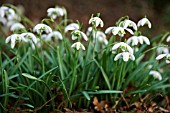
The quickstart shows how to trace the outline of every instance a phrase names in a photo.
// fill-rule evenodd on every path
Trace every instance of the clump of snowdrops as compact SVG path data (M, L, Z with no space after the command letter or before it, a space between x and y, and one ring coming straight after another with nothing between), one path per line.
M48 8L47 13L48 17L43 19L39 24L35 25L22 15L19 15L17 7L7 4L0 7L0 26L2 35L0 36L1 40L0 63L1 70L0 71L0 105L1 111L11 111L17 108L23 108L34 112L44 110L46 111L60 109L64 107L72 108L73 104L80 107L83 106L88 107L92 101L94 96L96 96L100 99L107 100L113 105L119 100L118 105L121 105L122 97L131 99L129 103L133 103L143 96L146 95L152 96L154 94L160 93L165 96L168 93L170 85L169 74L169 69L170 57L168 44L170 40L169 33L152 37L148 34L143 33L141 27L145 28L145 31L151 29L153 25L147 17L142 18L138 22L134 22L127 16L121 18L112 26L103 31L104 22L103 22L100 14L92 15L89 19L89 28L85 29L79 21L74 21L67 18L67 12L65 8L57 6L53 8Z

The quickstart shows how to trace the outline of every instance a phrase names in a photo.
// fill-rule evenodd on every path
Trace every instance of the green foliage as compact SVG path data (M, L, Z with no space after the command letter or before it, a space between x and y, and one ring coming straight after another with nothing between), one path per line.
M132 103L139 99L143 95L163 92L163 94L167 94L170 86L169 72L169 65L164 62L160 62L156 61L156 49L161 46L167 46L163 43L165 38L161 39L163 35L156 36L151 38L151 44L148 46L145 44L138 46L139 50L134 53L135 61L129 60L126 62L121 58L116 61L114 59L117 53L121 52L121 49L116 50L114 55L111 50L113 46L119 41L116 40L123 40L123 38L115 36L108 37L108 44L104 45L99 41L97 39L97 33L93 34L93 31L100 30L94 24L90 33L88 42L83 42L81 38L84 36L77 38L78 42L82 41L84 44L86 49L84 52L83 50L71 47L73 42L71 39L71 33L65 33L64 31L68 22L72 22L67 17L67 13L63 17L59 17L60 22L57 22L51 18L49 19L43 19L42 22L50 26L55 31L57 30L61 32L62 40L57 40L53 39L49 41L42 40L43 34L38 34L34 33L40 41L40 46L34 43L34 49L30 43L21 42L17 42L15 48L11 49L9 45L5 43L6 34L2 35L0 43L8 49L1 49L0 54L0 90L0 105L1 111L13 111L18 107L29 110L34 112L38 111L45 112L56 109L60 109L65 105L68 107L72 107L72 103L76 103L78 107L84 104L87 108L91 100L95 95L102 99L107 100L111 100L112 105L121 97L120 94L124 94L125 98L133 95ZM149 74L151 70L161 70L162 80L159 81ZM32 26L32 22L23 16L22 15L21 22L27 27L26 30L32 32L32 29L28 26ZM120 22L130 18L126 16L122 18L116 23L117 27ZM23 30L20 34L27 32ZM1 24L1 28L6 27ZM153 67L149 68L150 64Z

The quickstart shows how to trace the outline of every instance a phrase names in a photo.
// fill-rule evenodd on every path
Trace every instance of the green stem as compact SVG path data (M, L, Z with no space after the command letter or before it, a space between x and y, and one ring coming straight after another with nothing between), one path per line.
M45 68L44 61L43 48L43 44L42 35L40 33L40 37L41 49L41 55L42 67L43 73L45 73Z
M120 71L118 76L118 80L116 90L120 90L120 82L122 81L120 81L122 77L122 72L124 63L122 62L121 66L120 67Z
M59 46L57 48L57 54L59 67L60 72L61 76L62 81L65 77L64 76L62 65L63 64L61 58Z
M69 96L71 96L71 94L76 84L75 83L76 80L75 80L77 72L76 69L78 61L79 51L76 51L76 61L73 68L73 73L72 77L71 84L69 92Z

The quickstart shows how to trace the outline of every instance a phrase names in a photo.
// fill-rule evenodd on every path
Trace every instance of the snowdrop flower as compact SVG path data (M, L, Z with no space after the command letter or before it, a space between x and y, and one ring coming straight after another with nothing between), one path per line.
M79 42L77 42L71 45L73 46L70 47L75 48L78 50L83 49L81 50L85 50L85 47Z
M118 35L122 37L126 34L125 30L126 30L132 34L133 35L134 34L132 30L127 28L119 27L110 27L106 29L105 32L107 34L112 32L113 35Z
M166 40L168 42L170 42L170 35L169 35Z
M50 40L51 42L53 36L55 39L59 39L62 40L63 38L60 32L58 31L54 31L50 33L50 35L49 33L45 39L46 40Z
M10 31L14 31L12 32L20 30L25 28L24 25L23 25L20 23L15 23L11 26Z
M106 46L108 44L108 40L106 39L106 35L101 31L93 31L93 33L92 34L94 39L97 39L101 44L103 42ZM89 27L87 30L86 35L89 36L90 36L90 34L92 31L92 27Z
M32 41L36 44L38 42L38 38L32 33L28 32L26 33L22 33L21 36L24 37L24 40L22 41L27 42L32 42Z
M75 30L71 33L72 35L72 40L75 40L81 37L83 37L83 38L86 42L88 39L86 35L86 34L79 30Z
M52 19L56 19L58 15L59 16L63 16L67 13L66 12L65 8L55 7L57 8L50 8L47 10L48 16L52 18Z
M156 59L157 60L161 60L159 59L165 58L166 59L166 63L170 64L168 63L170 63L170 54L161 54L157 56Z
M127 19L123 21L118 25L121 26L126 29L128 27L133 27L134 30L137 30L137 26L136 23L130 20Z
M39 34L43 32L44 30L47 34L52 32L52 29L48 26L44 24L37 24L33 29L33 31L38 33Z
M103 21L98 17L91 17L89 21L89 24L95 25L95 27L98 27L100 24L100 27L103 27L104 25Z
M9 8L5 6L1 6L0 9L0 17L4 17L6 12Z
M132 44L132 46L138 45L138 43L143 44L144 41L147 45L150 45L150 42L148 38L144 36L132 36L127 40L127 44L133 43Z
M116 44L112 47L112 51L113 51L119 48L124 52L127 51L131 54L133 54L133 49L127 44L123 42L120 42Z
M7 42L11 41L11 48L15 48L14 47L16 43L16 42L20 42L25 39L24 38L24 37L19 34L12 34L12 35L7 37L5 41L5 43L9 43Z
M0 18L0 24L1 22L4 26L7 22L7 20L5 18L1 17Z
M151 28L151 22L145 17L146 18L141 18L143 19L139 20L137 25L138 27L143 26L146 24L148 24L148 27Z
M134 55L128 52L124 52L120 53L115 56L114 61L116 61L122 57L124 58L122 59L126 62L130 59L134 61L135 59Z
M76 23L72 23L68 25L65 27L65 33L69 31L70 30L78 30L79 29L79 25Z
M153 75L154 78L160 80L162 80L162 78L161 74L157 71L151 70L149 73L149 75Z
M90 32L91 33L93 28L92 27L88 27L86 34L88 36L90 36Z
M157 53L160 54L164 53L165 54L169 54L169 49L166 47L158 47L157 49Z
M101 44L103 42L106 46L108 44L108 40L106 39L106 35L101 31L96 31L96 36L92 36L95 38L97 38L97 39ZM95 35L95 34L94 33L94 35Z

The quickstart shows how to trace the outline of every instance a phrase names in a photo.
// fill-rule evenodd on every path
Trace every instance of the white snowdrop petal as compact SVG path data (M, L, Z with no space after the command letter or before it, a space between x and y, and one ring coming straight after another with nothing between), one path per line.
M23 25L20 23L16 23L12 24L12 25L10 29L10 31L16 31L14 30L24 29L25 28L24 25Z
M90 25L92 23L93 19L94 18L90 18L89 23Z
M169 64L170 62L169 60L166 60L166 63Z
M126 63L129 59L129 55L130 56L128 52L124 52L122 53L123 57L123 59Z
M165 54L161 54L157 56L156 59L157 60L159 60L165 57L167 55Z
M15 42L11 42L11 48L13 49L15 46Z
M11 36L8 36L5 41L5 43L7 43L11 40Z
M122 55L122 53L120 53L116 55L114 59L114 61L117 61Z
M115 50L120 47L122 43L119 43L115 44L112 48L112 50Z
M68 25L65 27L65 33L71 30L78 30L79 29L79 25L76 23L72 23Z
M169 35L166 40L168 42L170 42L170 35Z
M129 33L133 35L134 33L131 29L127 28L126 29Z
M130 54L130 59L134 61L135 60L135 56L132 54Z
M150 45L150 42L148 38L144 36L141 36L144 42L148 45Z
M106 29L105 32L107 34L111 33L113 28L115 27L110 27Z
M74 35L72 35L72 40L76 40L78 37Z
M126 43L127 49L129 52L129 53L133 54L133 49L127 44Z
M162 80L162 78L161 74L157 71L151 70L149 73L149 75L151 75L155 78L159 80Z
M85 33L81 32L80 32L85 41L88 41L88 39Z

